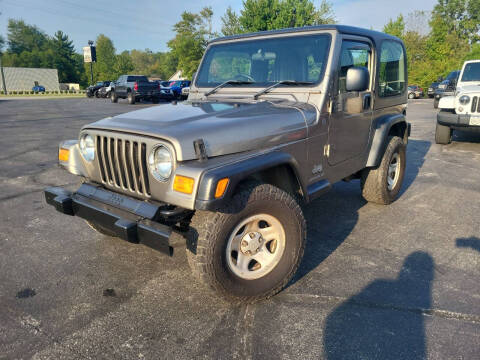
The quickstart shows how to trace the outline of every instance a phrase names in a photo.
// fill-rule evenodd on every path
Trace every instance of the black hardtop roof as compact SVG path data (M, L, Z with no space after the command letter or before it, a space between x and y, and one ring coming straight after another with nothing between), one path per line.
M333 30L343 34L358 35L367 37L371 39L376 43L380 40L389 39L400 41L400 39L394 36L381 32L362 28L344 25L315 25L311 26L292 28L288 28L276 30L272 30L250 33L221 37L212 40L210 43L215 43L215 42L247 38L259 36L272 35L284 34L311 31Z

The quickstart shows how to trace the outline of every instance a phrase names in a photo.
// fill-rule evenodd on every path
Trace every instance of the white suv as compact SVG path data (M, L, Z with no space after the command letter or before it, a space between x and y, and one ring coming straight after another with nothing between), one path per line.
M453 129L457 129L480 132L480 60L472 60L464 62L458 81L454 96L447 96L440 99L439 106L440 111L437 116L436 134L435 139L437 144L446 144L450 143Z

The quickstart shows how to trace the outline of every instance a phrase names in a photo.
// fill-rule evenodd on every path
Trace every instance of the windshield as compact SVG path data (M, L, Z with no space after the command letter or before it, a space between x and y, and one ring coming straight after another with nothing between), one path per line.
M330 37L327 33L319 35L279 37L255 40L247 40L211 46L205 56L197 77L196 85L200 87L215 87L228 80L235 80L251 82L242 86L264 87L283 80L318 83L322 80L324 72L330 45Z
M453 80L457 78L458 78L460 71L454 71L450 73L449 73L447 77L446 76L446 80Z
M465 66L461 82L476 81L480 81L480 62L476 62L478 63L469 63Z

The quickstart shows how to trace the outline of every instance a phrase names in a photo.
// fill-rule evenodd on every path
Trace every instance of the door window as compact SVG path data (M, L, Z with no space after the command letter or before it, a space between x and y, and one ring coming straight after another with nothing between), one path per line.
M369 45L365 43L353 41L344 41L342 45L339 70L338 73L338 90L340 94L346 93L346 77L348 70L353 67L365 67L370 70L371 53Z

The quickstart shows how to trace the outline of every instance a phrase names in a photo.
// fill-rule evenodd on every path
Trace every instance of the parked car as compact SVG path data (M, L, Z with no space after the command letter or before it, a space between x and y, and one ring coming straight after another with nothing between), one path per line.
M429 98L434 98L435 91L438 87L440 83L440 82L436 81L438 82L432 82L427 91L427 94Z
M178 99L182 98L182 89L185 87L189 87L191 82L192 81L186 80L178 80L170 83L170 87L173 93L174 97Z
M450 143L453 131L456 130L480 132L480 59L478 60L466 61L463 66L456 85L456 90L454 95L442 97L439 102L439 112L437 116L436 132L435 139L437 144L446 144Z
M88 87L87 86L86 92L86 96L89 97L94 97L92 96L98 97L98 91L100 88L108 86L110 83L110 81L100 81L95 84Z
M305 249L307 227L301 204L306 204L324 194L338 181L358 179L364 199L375 203L390 204L400 195L406 167L406 150L410 129L405 116L407 105L407 67L405 46L397 37L370 30L338 25L325 25L231 36L210 41L191 88L188 102L148 108L107 118L84 126L77 140L63 141L59 147L59 165L83 178L83 184L74 192L58 187L45 189L46 202L62 213L83 218L98 232L153 247L169 255L186 245L186 255L194 277L232 301L248 303L271 297L287 286L299 267Z
M160 81L160 80L156 82L158 82L160 86L160 97L161 99L170 100L174 98L173 91L172 91L169 85L171 83L168 81Z
M105 98L109 98L111 94L112 89L114 89L115 85L115 81L111 81L108 86L104 86L102 87L97 91L98 97Z
M45 87L40 85L36 85L32 87L32 91L34 91L36 93L42 92L43 94L45 91Z
M445 96L450 96L454 95L455 90L457 81L460 74L460 70L456 70L449 73L445 79L439 85L434 94L434 108L438 108L438 105L441 98Z
M118 98L126 98L130 104L135 104L136 101L143 100L150 100L155 103L158 103L160 98L160 86L156 81L150 82L145 75L122 75L115 83L115 89L111 93L111 101L115 103L118 101Z
M409 85L408 88L408 98L410 99L414 99L423 98L424 94L423 89L420 87L416 85Z
M189 94L190 88L189 86L182 88L181 93L181 97L183 100L187 99Z

